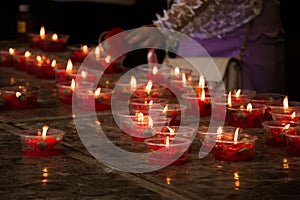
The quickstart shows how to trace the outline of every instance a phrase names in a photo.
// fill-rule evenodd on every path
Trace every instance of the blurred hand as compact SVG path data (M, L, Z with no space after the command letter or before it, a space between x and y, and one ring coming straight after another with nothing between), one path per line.
M125 39L128 43L128 44L136 46L140 48L156 47L161 48L163 49L165 45L165 41L166 39L164 35L160 32L158 28L155 27L143 26L142 27L129 31L125 38Z

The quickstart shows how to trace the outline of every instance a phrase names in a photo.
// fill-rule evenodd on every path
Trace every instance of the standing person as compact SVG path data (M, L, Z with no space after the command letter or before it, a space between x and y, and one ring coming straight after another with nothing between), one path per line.
M208 53L211 57L229 57L238 58L245 36L247 38L247 43L242 58L242 86L246 89L252 89L258 92L270 92L285 93L285 35L281 20L279 9L279 2L275 0L208 0L175 0L169 9L164 12L163 16L157 15L157 20L153 21L153 26L160 28L166 28L180 32L189 36L199 43ZM191 48L190 44L183 40L176 41L159 31L147 35L143 34L143 27L128 34L125 39L131 44L135 44L141 42L143 45L152 44L158 41L154 38L165 36L169 45L176 45L177 52L182 56L190 57L195 56L201 56L198 52Z

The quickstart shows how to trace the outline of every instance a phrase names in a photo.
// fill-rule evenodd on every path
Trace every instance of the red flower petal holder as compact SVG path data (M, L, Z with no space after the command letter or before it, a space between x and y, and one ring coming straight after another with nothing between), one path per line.
M42 131L41 129L33 130L26 130L22 131L19 135L20 135L21 142L23 155L30 156L55 156L61 154L62 150L61 149L61 145L65 132L61 130L49 128L48 126L43 126Z

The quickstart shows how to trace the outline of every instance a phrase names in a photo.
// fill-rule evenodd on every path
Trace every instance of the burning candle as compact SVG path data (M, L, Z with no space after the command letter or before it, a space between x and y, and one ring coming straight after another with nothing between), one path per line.
M152 79L147 82L147 84L142 84L142 85L137 87L134 91L130 98L161 98L165 96L166 89L164 86L157 84L153 83Z
M58 92L59 100L64 103L71 104L72 104L72 100L73 92L75 88L75 80L73 79L72 78L71 82L62 82L57 84L58 90Z
M188 93L190 92L182 94L182 98L185 100L185 104L187 107L186 112L187 114L203 116L207 116L211 115L211 97L207 96L205 91L203 88L198 94Z
M286 145L287 151L290 155L298 157L300 157L300 131L299 126L292 128L295 130L290 132L285 133L286 139Z
M188 155L188 149L191 143L191 141L185 138L171 138L168 136L165 138L159 138L155 137L153 138L149 138L144 141L145 142L148 154L148 160L149 164L166 166L171 165L180 165L185 164L188 158L187 153Z
M149 112L152 108L152 106L155 106L157 109L157 106L162 106L164 107L168 102L168 100L167 99L159 98L138 98L134 99L130 99L129 102L129 107L130 113L141 112L144 114L149 114Z
M233 132L236 131L236 127L228 126L212 126L210 127L199 127L198 131L198 135L200 140L201 145L201 149L202 153L212 153L212 152L214 149L214 145L215 145L218 138L222 136L220 135L232 135Z
M57 33L53 33L52 35L46 38L45 38L44 42L42 46L42 50L49 52L59 52L68 50L66 45L68 41L69 37L69 35L63 34L58 35Z
M65 132L61 130L57 129L52 129L47 126L43 126L42 129L34 130L25 130L20 133L23 155L30 156L55 156L61 154L61 143L63 139Z
M69 58L67 62L66 66L63 70L63 68L55 68L55 77L56 83L58 83L70 81L74 78L75 74L77 74L77 71L74 66L71 59Z
M265 121L265 117L264 113L266 108L265 105L259 104L255 104L247 103L249 104L240 103L236 103L229 107L228 106L226 120L229 126L232 126L244 128L253 128L262 127L261 122Z
M102 88L98 87L94 93L92 87L88 88L86 87L90 85L87 85L83 87L77 87L74 92L75 92L75 101L80 109L83 110L94 110L99 111L110 110L111 106L111 96L113 92L113 90L108 88Z
M270 112L274 109L282 110L283 108L283 111L288 110L291 108L295 108L300 109L300 102L294 101L289 101L287 96L286 95L282 101L278 101L266 103L266 119L269 120L273 120L273 117L271 113Z
M71 51L71 57L74 62L80 62L80 63L84 61L84 60L87 56L92 50L92 48L87 45L80 44L82 45L73 45L69 47Z
M289 107L285 107L283 108L274 108L269 112L271 115L273 120L278 121L290 121L299 122L300 118L300 107L293 107L287 108Z
M27 65L26 61L32 57L32 53L28 50L23 53L17 54L13 56L14 62L14 69L17 70L26 71Z
M230 134L221 134L217 136L216 144L214 145L213 150L212 152L215 158L215 159L225 161L248 161L253 160L255 152L255 142L257 138L258 137L248 134L239 132L239 128L236 128L234 132Z
M53 59L44 57L42 58L41 56L37 56L36 58L34 74L35 74L37 78L44 79L49 79L47 80L54 79L55 79L55 70L58 66L63 65L61 62L59 64L57 59Z
M154 105L151 110L151 115L158 116L165 116L171 119L170 124L171 125L180 125L182 115L183 117L186 111L187 107L188 106L178 104L176 103L172 103L170 104L166 104L164 108L160 105L158 106Z
M32 48L42 48L43 45L45 40L48 35L46 35L46 31L44 26L41 26L39 34L34 33L30 33L28 34L30 46Z
M32 86L8 86L0 89L1 98L3 99L5 108L14 109L24 109L35 108L38 104L38 97L40 89L36 87Z
M153 132L152 130L153 126L157 127L161 127L169 125L169 119L165 117L156 117L152 118L151 116L147 115L145 115L141 112L137 112L134 114L118 113L118 118L119 126L122 132L122 133L127 134L131 136L132 140L137 141L145 141L143 140L149 137L152 137L154 133Z
M14 48L10 48L6 51L0 51L0 65L6 67L13 67L14 65L14 56L17 55L22 54L22 52L18 51Z
M294 134L292 133L296 131L291 127L293 127L297 126L297 124L291 121L266 121L262 123L262 124L264 128L265 143L270 146L277 147L285 147L286 145L286 134Z

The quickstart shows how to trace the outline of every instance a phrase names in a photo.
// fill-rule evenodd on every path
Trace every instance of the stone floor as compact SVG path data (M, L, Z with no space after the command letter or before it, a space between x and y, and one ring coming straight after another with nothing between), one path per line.
M278 148L267 146L264 141L264 136L260 128L246 130L257 135L258 139L256 143L255 158L248 162L227 162L215 160L213 156L209 155L200 159L198 155L200 144L198 136L195 137L188 155L188 161L182 165L165 167L157 170L141 173L125 172L116 167L110 167L110 160L95 159L95 150L107 150L100 147L103 143L93 147L83 142L87 134L95 134L87 129L85 134L79 133L78 125L72 109L72 105L61 103L58 98L56 85L54 80L41 80L24 72L5 67L0 67L0 78L2 86L11 76L18 80L25 80L32 84L37 84L42 88L37 108L24 110L14 110L3 108L0 112L0 193L1 199L244 199L300 199L300 158L290 156L284 148ZM45 124L58 129L64 130L66 133L63 139L61 155L45 157L26 156L22 154L20 138L18 134L23 130L39 128ZM99 111L95 115L98 123L94 123L103 129L107 138L118 147L127 151L142 152L146 149L144 143L133 141L117 127L110 111ZM200 126L207 126L209 121L205 118L200 120ZM94 146L99 141L95 139ZM111 159L115 159L112 154Z

